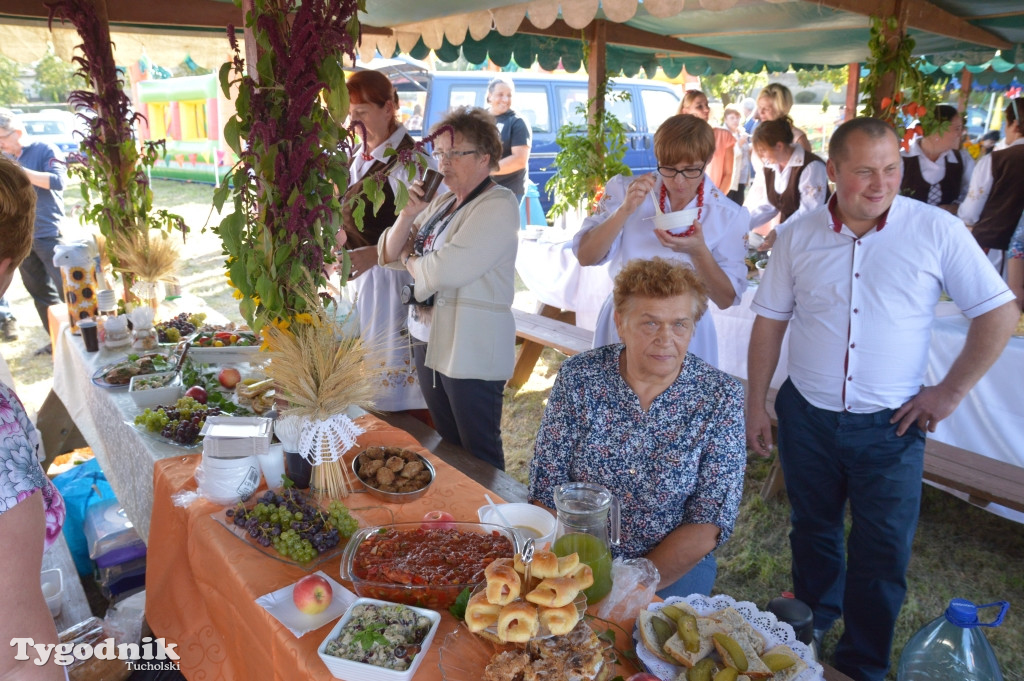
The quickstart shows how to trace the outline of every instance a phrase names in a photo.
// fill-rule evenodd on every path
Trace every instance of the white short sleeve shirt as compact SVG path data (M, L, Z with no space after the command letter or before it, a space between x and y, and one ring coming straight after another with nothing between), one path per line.
M934 308L944 290L971 319L1015 299L962 222L941 209L897 195L882 225L859 237L835 220L830 209L835 200L798 220L780 234L751 308L757 315L790 323L789 376L809 403L826 410L868 413L899 406L919 391L926 368Z

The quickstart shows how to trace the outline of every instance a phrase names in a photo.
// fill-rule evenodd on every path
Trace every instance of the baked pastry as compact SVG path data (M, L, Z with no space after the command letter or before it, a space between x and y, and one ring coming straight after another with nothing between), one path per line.
M577 609L575 603L570 603L559 608L539 608L539 613L540 623L552 634L558 636L568 634L576 625L579 620L579 614Z
M558 572L558 558L552 551L535 551L531 566L531 575L541 579L560 576ZM525 571L521 556L517 554L516 559L516 568L520 573Z
M511 642L526 642L535 636L539 630L539 617L536 607L523 601L516 601L502 607L498 615L498 636L502 641Z
M574 579L570 577L554 577L544 579L531 591L525 596L526 600L541 606L552 608L558 608L573 602L579 592Z
M521 582L519 574L510 566L506 564L498 564L496 560L485 568L486 590L486 599L493 604L506 605L519 598L521 590Z
M501 606L489 602L485 591L480 591L470 598L466 608L465 619L469 631L475 633L481 631L490 626L496 625Z
M570 577L575 583L579 591L581 591L591 587L594 583L594 578L592 568L585 563L579 563L575 569L566 576Z

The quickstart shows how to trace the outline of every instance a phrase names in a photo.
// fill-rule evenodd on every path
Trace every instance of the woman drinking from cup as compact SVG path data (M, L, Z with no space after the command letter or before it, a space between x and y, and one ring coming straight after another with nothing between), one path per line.
M514 293L514 265L518 242L519 210L512 192L494 183L490 175L497 167L502 145L492 117L483 109L460 107L449 113L432 131L447 130L434 140L434 155L449 191L434 197L428 204L423 199L422 182L415 182L410 189L410 199L393 226L385 231L379 243L379 264L410 273L415 283L405 287L409 331L414 339L414 356L421 389L436 428L442 437L500 469L504 469L500 424L504 382L513 374L515 323L510 309Z
M617 176L608 181L603 198L594 215L587 218L574 240L573 249L582 266L610 263L610 273L613 277L629 260L659 256L691 265L703 282L712 301L722 309L735 305L746 286L745 246L743 239L749 224L749 212L729 199L705 176L705 169L715 150L713 130L706 122L692 115L682 114L668 118L657 131L653 142L659 171L635 177ZM708 315L697 326L690 350L713 366L717 365L717 341L712 320ZM619 338L613 319L613 308L610 295L599 314L594 342L595 347L617 342ZM657 213L673 213L686 209L693 211L694 220L687 228L670 231L655 229L653 219Z
M646 557L656 565L661 576L659 596L710 593L718 569L712 551L730 536L739 509L746 459L741 383L687 351L707 304L706 287L694 269L670 259L633 259L616 275L614 287L614 321L622 342L572 356L563 363L549 397L537 438L530 470L529 500L554 509L554 492L560 484L571 481L601 484L619 499L621 524L620 543L612 548L613 556L627 558Z

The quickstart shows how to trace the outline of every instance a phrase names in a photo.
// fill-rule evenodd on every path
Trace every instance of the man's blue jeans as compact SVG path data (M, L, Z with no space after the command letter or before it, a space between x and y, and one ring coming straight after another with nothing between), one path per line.
M895 623L906 593L906 576L920 505L925 435L915 424L900 438L895 433L897 426L888 424L894 410L887 409L869 414L834 412L812 406L787 379L774 402L779 422L779 453L791 506L794 595L813 608L815 629L826 629L842 615L846 627L834 655L834 667L859 681L883 681L887 672ZM847 499L851 505L852 525L844 553L844 519Z

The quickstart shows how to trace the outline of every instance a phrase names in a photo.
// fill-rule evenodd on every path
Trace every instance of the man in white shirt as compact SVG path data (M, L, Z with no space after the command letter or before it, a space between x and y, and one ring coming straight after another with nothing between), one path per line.
M834 667L859 681L882 681L888 668L894 626L906 592L905 574L919 510L925 434L950 413L997 358L1016 324L1013 296L958 218L942 210L899 196L901 166L898 139L889 125L877 119L857 118L840 126L830 141L828 170L837 192L827 204L791 224L779 237L752 307L757 314L749 346L748 443L758 454L768 456L772 445L767 393L786 329L790 327L789 377L776 396L780 458L792 506L791 544L795 595L812 607L817 641L836 619L844 617L845 630L834 654ZM938 385L923 387L934 307L944 289L972 320L965 347L947 375ZM844 511L848 499L854 522L844 552Z

